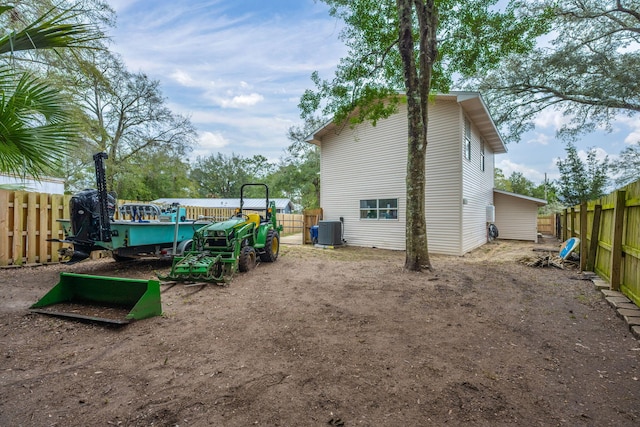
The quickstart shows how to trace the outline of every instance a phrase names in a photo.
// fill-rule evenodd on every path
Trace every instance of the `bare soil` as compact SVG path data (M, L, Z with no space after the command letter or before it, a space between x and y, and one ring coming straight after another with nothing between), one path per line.
M169 271L170 264L157 261L117 262L107 259L76 264L0 270L0 426L252 426L380 426L501 425L634 426L640 425L640 345L593 285L573 269L531 268L517 261L524 256L545 255L532 249L559 249L557 240L538 243L495 241L463 257L432 256L434 272L417 273L403 271L403 252L346 247L333 250L283 245L277 261L236 276L228 286L162 286L163 315L119 327L69 320L30 312L27 308L56 284L61 271L107 276L150 279Z

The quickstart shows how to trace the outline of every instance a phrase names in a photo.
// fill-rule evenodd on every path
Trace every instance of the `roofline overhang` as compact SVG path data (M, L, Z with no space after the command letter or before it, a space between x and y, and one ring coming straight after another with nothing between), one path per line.
M520 199L530 201L535 203L539 206L544 206L548 204L549 203L545 200L532 197L519 194L493 188L493 192L495 193L504 195L517 198Z
M507 152L507 148L490 114L486 104L479 92L459 91L452 91L445 94L436 94L434 98L439 99L455 98L456 101L470 117L472 122L477 126L484 140L495 154L502 154ZM333 120L329 120L305 138L305 142L320 146L322 141L322 137L337 126Z

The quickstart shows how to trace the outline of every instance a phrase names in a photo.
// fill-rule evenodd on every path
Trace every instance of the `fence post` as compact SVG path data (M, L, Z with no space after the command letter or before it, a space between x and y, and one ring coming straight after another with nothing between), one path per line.
M616 199L614 211L614 216L613 233L611 253L611 289L618 291L620 289L621 279L622 246L622 244L626 193L625 189L616 191Z
M602 205L598 204L594 206L594 214L592 226L590 246L587 258L586 271L594 271L595 262L597 254L598 245L599 239L600 219L601 217Z
M586 267L587 257L587 212L588 214L587 201L580 203L580 222L579 226L580 240L580 271L584 271Z

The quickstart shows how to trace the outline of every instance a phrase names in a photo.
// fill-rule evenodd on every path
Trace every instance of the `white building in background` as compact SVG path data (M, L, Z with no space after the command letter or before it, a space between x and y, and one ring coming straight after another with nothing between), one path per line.
M6 174L0 174L0 186L7 185L24 187L24 191L53 194L64 194L64 180L55 178L44 177L39 180L35 180L31 178L25 178L18 176Z

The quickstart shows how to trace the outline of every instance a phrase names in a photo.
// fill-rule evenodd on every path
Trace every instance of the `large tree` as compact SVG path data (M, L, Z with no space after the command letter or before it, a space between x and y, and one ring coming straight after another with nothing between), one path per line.
M634 145L628 146L620 153L620 157L616 163L611 165L611 169L615 176L615 182L617 186L623 186L639 179L640 179L640 140Z
M558 198L567 206L571 206L599 198L604 195L608 182L608 175L609 165L608 158L601 160L597 160L597 154L595 149L591 149L587 152L585 161L581 159L575 146L570 142L565 148L567 155L566 159L558 159L556 163L561 175L558 181Z
M636 115L640 110L640 0L599 1L595 0L528 0L521 2L521 10L533 16L543 13L553 16L553 38L528 54L513 55L505 58L500 68L488 73L482 73L472 85L481 89L486 95L496 121L500 124L504 135L511 140L518 140L523 133L533 128L533 121L542 110L551 110L566 116L562 131L571 134L591 131L598 127L608 127L617 115Z
M140 72L135 73L128 71L120 58L113 54L103 51L77 60L76 68L59 77L65 82L81 109L80 116L85 155L78 158L76 163L86 166L92 171L91 154L101 151L108 153L106 164L108 188L117 191L120 197L128 197L130 193L121 179L146 179L147 175L134 176L139 162L138 156L150 158L154 153L161 151L170 158L185 159L195 142L196 131L188 118L172 112L167 106L158 81ZM157 163L149 166L158 172L172 169L171 165ZM76 170L70 160L68 164L69 174Z
M79 131L73 116L70 100L39 74L40 70L32 53L45 50L88 47L100 34L94 27L79 20L77 12L72 9L49 8L40 14L23 4L21 8L5 5L0 7L0 121L0 171L38 177L64 158L71 149Z
M412 270L431 269L427 240L425 210L425 172L429 110L429 95L436 91L448 91L454 75L468 76L495 65L499 59L513 52L522 53L533 47L533 37L545 30L544 17L520 18L511 4L502 12L495 7L496 0L457 1L453 0L324 0L330 7L330 15L343 19L346 24L341 34L349 50L348 56L341 60L333 80L322 80L316 72L311 76L317 90L305 92L300 103L303 118L313 115L324 104L323 114L339 122L349 119L353 122L369 120L373 123L395 112L398 103L406 99L408 115L406 195L407 199L405 269ZM399 97L398 92L404 92L405 96Z
M269 167L264 164L266 159L261 154L248 159L236 154L228 156L220 153L204 157L198 157L192 169L190 176L191 180L197 183L197 191L200 197L227 198L236 198L240 196L240 189L243 184L262 181L268 174Z
M322 125L322 121L314 117L309 117L302 126L294 126L288 129L288 138L291 142L286 151L286 155L281 160L278 170L271 178L271 183L276 190L284 196L291 199L293 203L304 208L315 208L320 206L320 166L319 151L317 147L306 142L306 137Z

